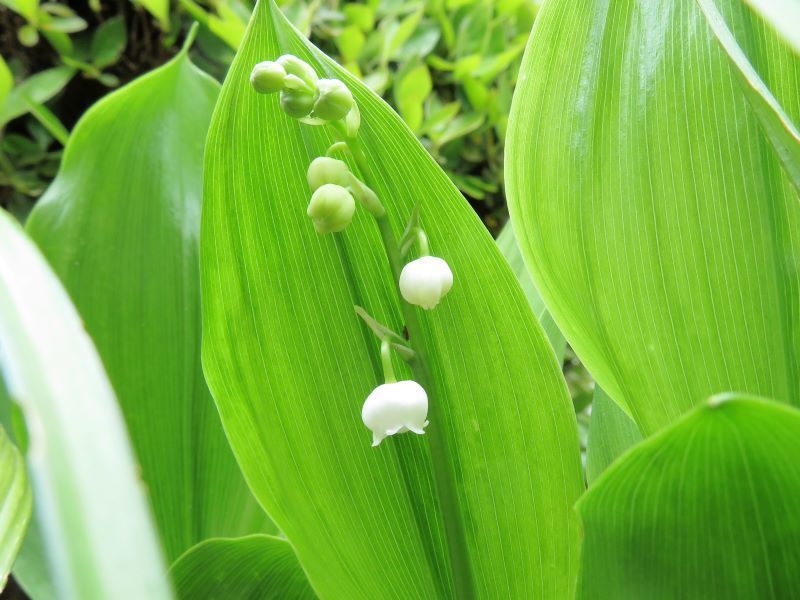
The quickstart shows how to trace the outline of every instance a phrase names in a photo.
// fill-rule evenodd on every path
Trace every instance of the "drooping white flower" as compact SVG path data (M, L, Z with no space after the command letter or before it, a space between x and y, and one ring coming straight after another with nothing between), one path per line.
M381 384L371 392L364 403L362 410L362 419L364 423L373 433L373 446L378 446L385 437L407 431L411 431L417 434L424 434L424 429L427 425L428 400L426 392L417 382L410 380Z
M446 261L440 258L431 256L424 256L405 265L400 276L399 285L402 296L408 302L426 309L433 309L449 291L453 283L453 274Z

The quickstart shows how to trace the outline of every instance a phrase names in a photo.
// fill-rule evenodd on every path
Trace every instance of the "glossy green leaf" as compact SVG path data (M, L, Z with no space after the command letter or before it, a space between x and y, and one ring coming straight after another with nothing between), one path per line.
M83 598L158 599L171 597L161 553L123 421L112 390L96 352L63 288L35 247L9 215L0 210L0 367L10 396L23 412L28 434L26 457L47 554L59 598Z
M773 599L794 597L800 577L800 514L795 510L800 492L800 412L794 408L750 397L727 395L715 397L660 433L637 446L604 473L577 504L585 531L578 598L646 598L650 599L701 598Z
M11 90L0 109L0 127L12 120L30 111L30 99L40 103L46 102L63 89L76 72L75 68L64 66L59 66L39 72L20 83Z
M5 587L6 581L12 565L22 542L30 519L32 503L31 491L28 483L24 461L18 450L11 441L4 429L0 426L0 592Z
M264 600L312 600L317 597L312 590L291 546L286 540L267 535L254 535L235 539L211 539L194 546L179 558L170 571L175 584L177 597L189 600L235 599L242 600L249 598Z
M794 48L795 52L800 53L800 19L800 4L795 0L743 0L749 5L771 26Z
M27 227L71 295L97 347L119 399L142 470L169 561L193 545L209 537L234 536L263 531L266 518L249 493L224 436L215 406L206 386L200 365L199 224L202 190L202 165L205 136L219 89L218 84L191 64L185 51L168 64L113 93L89 110L77 125L66 148L59 174L30 216Z
M601 388L596 386L592 402L586 453L586 470L588 484L592 485L599 475L604 471L620 456L627 450L642 440L642 436L636 424Z
M559 367L510 269L475 214L397 115L362 84L301 40L274 5L261 1L225 83L212 124L207 145L201 267L204 302L204 368L230 440L255 494L293 545L314 587L322 597L376 598L397 597L453 597L441 517L434 498L429 445L434 434L445 440L447 467L458 483L460 510L449 515L461 522L478 597L564 597L572 590L577 542L572 506L582 489L575 419ZM447 259L455 274L454 288L434 312L416 311L422 322L420 338L411 341L429 360L431 421L426 436L396 435L374 448L360 417L361 403L381 380L378 342L352 309L357 304L396 332L404 329L395 287L374 219L362 208L342 235L318 237L305 213L310 194L304 173L312 158L323 154L333 139L326 130L301 124L284 115L275 96L256 95L247 81L253 64L290 52L310 61L321 74L343 78L354 93L363 117L359 136L369 167L368 181L386 204L395 237L399 235L417 204L434 253Z
M800 272L795 268L800 251L800 201L742 89L738 76L695 2L672 0L551 0L539 12L515 94L508 136L507 184L511 216L524 255L539 290L565 336L599 384L634 417L644 434L652 433L713 393L733 389L800 404L800 372L797 349L800 345ZM796 123L800 115L800 61L739 0L719 0L724 18L778 102Z
M714 0L697 0L698 4L705 15L711 29L732 63L746 96L772 144L796 189L800 192L800 134L794 124L767 87L742 50L716 6Z
M497 239L498 248L506 259L517 278L533 311L543 328L555 352L559 364L563 362L566 346L565 339L546 307L535 285L525 264L514 233L512 222L507 222Z

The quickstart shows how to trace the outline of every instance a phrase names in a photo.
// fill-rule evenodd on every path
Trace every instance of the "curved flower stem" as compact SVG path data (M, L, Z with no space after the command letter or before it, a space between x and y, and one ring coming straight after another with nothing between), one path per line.
M417 228L417 239L420 250L421 256L429 256L430 254L429 243L428 238L422 228Z
M430 403L431 423L427 431L433 466L435 483L448 542L448 551L455 589L455 597L459 600L472 600L475 596L464 531L461 525L461 514L455 482L447 457L447 446L443 429L444 418L442 405L434 400ZM399 245L389 222L388 214L375 216L392 272L409 338L416 355L411 364L415 379L431 396L433 391L424 346L415 342L422 339L422 328L415 308L403 300L399 290L399 280L402 264ZM374 188L371 171L359 141L355 138L345 138L347 145L367 184Z
M385 383L393 383L397 381L392 363L391 350L391 345L389 339L383 339L381 343L381 358L384 375L384 379Z

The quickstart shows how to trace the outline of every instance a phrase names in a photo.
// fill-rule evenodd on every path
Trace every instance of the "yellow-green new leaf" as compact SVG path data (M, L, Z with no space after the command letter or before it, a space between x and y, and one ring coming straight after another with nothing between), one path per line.
M64 289L32 242L7 213L0 211L0 369L12 400L21 407L28 434L26 458L51 573L59 598L166 599L172 597L160 548L123 420L98 355Z
M179 558L170 571L175 584L177 597L186 600L256 599L263 600L315 600L316 598L291 546L286 540L268 535L254 535L235 539L211 539L194 546Z
M66 148L59 174L30 216L27 227L71 295L96 345L117 393L141 467L168 559L172 561L188 548L209 537L236 536L263 531L267 520L248 490L223 433L218 413L205 383L200 362L199 238L204 140L220 86L191 63L184 51L170 63L118 90L91 108L77 125Z
M219 96L207 144L201 263L203 287L204 367L227 433L253 491L292 544L315 590L324 598L437 598L454 596L445 537L434 488L428 442L435 428L445 442L444 467L456 481L460 508L449 514L460 525L477 595L484 598L565 597L571 593L577 557L577 533L572 506L582 489L575 418L559 366L509 267L474 212L396 114L361 83L307 44L271 2L261 1ZM301 124L282 113L276 97L257 94L248 83L253 65L292 52L310 62L321 76L342 78L352 91L363 116L359 136L369 168L369 182L386 206L394 234L398 237L417 204L433 253L446 259L456 277L451 291L434 311L418 311L422 332L412 343L427 356L432 383L428 393L434 415L426 435L402 434L371 448L371 434L361 422L361 404L381 380L378 342L353 311L356 304L396 331L404 330L395 286L374 219L362 208L344 233L319 237L305 213L310 197L305 171L312 159L324 154L333 139L325 129Z
M800 313L800 270L800 200L740 84L739 76L696 3L679 0L551 0L542 6L527 50L512 108L506 172L510 212L522 251L540 293L568 341L604 390L630 412L646 436L713 394L733 389L800 404ZM766 86L794 123L800 119L800 60L739 0L718 0L722 14Z
M800 410L757 398L729 395L716 397L658 434L641 443L614 464L593 485L577 505L585 531L578 599L648 598L652 600L722 598L749 600L793 598L800 580L800 515L796 509L800 488Z

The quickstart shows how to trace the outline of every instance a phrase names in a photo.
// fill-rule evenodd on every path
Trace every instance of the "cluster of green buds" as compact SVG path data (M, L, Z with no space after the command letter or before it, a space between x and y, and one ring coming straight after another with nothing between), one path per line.
M293 55L284 55L273 61L266 61L256 64L251 73L250 82L257 92L265 94L279 93L281 107L286 114L295 118L310 118L328 122L346 119L355 105L351 92L343 82L337 79L320 79L315 71L309 64Z
M419 210L414 211L400 241L395 241L385 210L376 193L352 172L347 163L330 155L341 150L351 152L363 175L368 175L368 168L357 140L360 115L352 93L342 81L335 79L321 79L309 64L292 55L284 55L276 60L258 63L252 70L250 81L256 92L267 94L280 93L280 107L286 114L310 125L329 125L339 140L330 147L325 155L314 159L308 167L307 176L311 196L307 211L315 229L321 235L340 233L351 223L359 203L377 220L388 256L398 279L396 283L401 296L409 304L428 309L435 308L453 286L453 273L444 259L430 255L428 239L420 224ZM418 358L405 338L376 321L358 306L357 312L381 341L381 354L385 383L376 387L363 404L362 421L373 432L373 446L377 446L385 437L408 431L422 435L427 424L428 398L424 388L414 380L397 381L392 366L392 351L411 364ZM419 257L406 263L401 270L396 257L403 261L414 245L418 247Z

